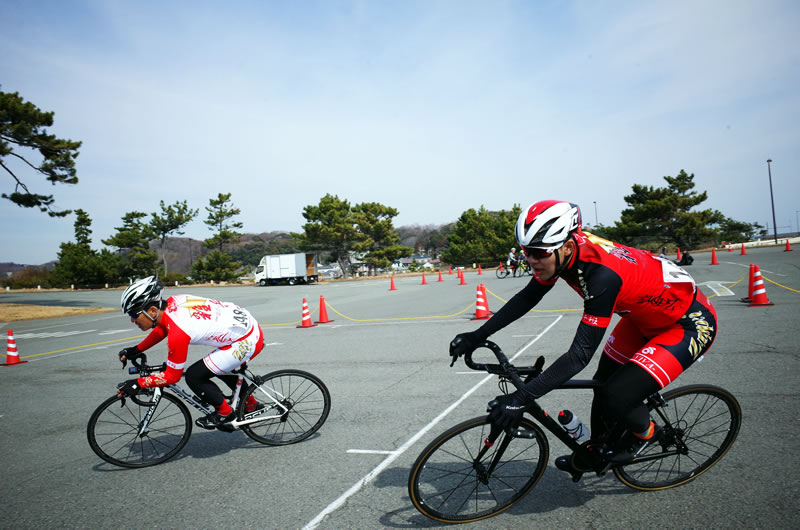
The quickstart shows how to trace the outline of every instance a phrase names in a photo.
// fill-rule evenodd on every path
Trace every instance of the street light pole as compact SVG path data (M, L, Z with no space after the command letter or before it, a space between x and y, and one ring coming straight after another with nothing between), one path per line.
M771 159L767 159L768 168L769 180L772 209L773 224L774 238L775 244L777 244L777 228L775 216L774 203L772 184L771 177L771 167L770 165L772 161Z
M595 215L595 226L599 225L598 224L597 208L597 204L596 201L593 201L594 205Z

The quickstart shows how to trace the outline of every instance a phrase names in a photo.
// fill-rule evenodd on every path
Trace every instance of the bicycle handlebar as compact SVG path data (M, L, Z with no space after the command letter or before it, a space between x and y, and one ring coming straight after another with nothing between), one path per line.
M139 374L146 377L153 372L164 371L166 370L166 362L162 363L161 365L156 367L147 365L147 356L143 353L136 358L131 360L132 365L128 370L131 375Z
M467 366L472 369L506 377L519 389L524 383L520 377L522 375L529 377L536 377L541 373L544 363L544 357L540 355L534 365L527 367L515 367L509 360L498 344L488 340L486 340L476 348L487 348L491 350L499 362L499 364L477 363L472 360L473 351L464 355L464 361Z

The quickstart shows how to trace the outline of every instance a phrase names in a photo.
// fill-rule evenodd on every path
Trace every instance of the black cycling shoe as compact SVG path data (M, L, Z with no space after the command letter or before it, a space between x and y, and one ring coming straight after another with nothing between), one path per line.
M212 430L216 428L232 433L233 429L230 425L227 425L235 419L235 412L231 412L228 416L223 416L216 411L202 418L197 419L195 423L197 426L208 430Z
M664 429L653 421L653 435L649 438L643 439L631 434L627 445L622 445L623 449L612 455L609 459L611 463L619 465L624 465L632 462L637 455L648 446L657 442L663 430Z

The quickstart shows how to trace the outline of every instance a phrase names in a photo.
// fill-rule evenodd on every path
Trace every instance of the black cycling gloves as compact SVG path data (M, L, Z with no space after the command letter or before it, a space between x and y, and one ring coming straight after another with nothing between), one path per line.
M123 370L126 366L128 360L132 361L138 358L142 353L137 346L134 346L122 349L118 354L119 359L123 366Z

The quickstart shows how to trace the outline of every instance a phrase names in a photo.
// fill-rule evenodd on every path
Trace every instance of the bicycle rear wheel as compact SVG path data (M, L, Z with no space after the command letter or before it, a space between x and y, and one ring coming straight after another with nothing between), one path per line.
M187 443L192 429L191 415L187 407L174 396L162 391L160 400L155 406L140 405L130 398L122 400L115 396L106 400L94 411L87 425L87 435L90 446L98 456L107 462L124 468L140 468L162 463L177 454ZM153 394L138 395L136 400L142 403L152 403ZM139 430L149 416L149 420L145 431L139 434Z
M508 435L502 434L491 448L478 458L479 454L490 431L490 424L486 415L465 421L449 429L434 440L423 450L412 467L409 478L408 491L413 504L421 513L434 520L447 523L463 523L476 521L487 518L508 509L533 488L544 473L549 455L549 445L541 428L525 417L521 424L521 429L534 432L533 438L512 438L506 447L504 440ZM487 470L494 462L495 466L491 474Z
M330 411L331 401L328 389L320 379L308 372L292 369L284 369L263 376L259 385L249 384L239 407L238 418L242 420L261 415L274 417L258 422L242 426L241 429L250 437L258 442L270 445L286 445L299 442L306 439L318 430L326 420ZM251 394L263 408L251 413L246 413L246 403Z
M496 274L497 278L502 279L508 276L510 273L507 268L503 267L504 268L499 268L496 270Z
M696 478L713 466L725 455L736 439L742 420L741 408L735 397L724 389L710 385L691 385L667 392L662 396L667 404L655 408L656 414L665 416L669 421L657 441L644 449L632 463L613 469L618 479L631 488L650 491L667 489L684 484ZM672 455L644 461L647 457L657 456L667 452L677 453ZM651 413L656 422L663 425L663 420Z

